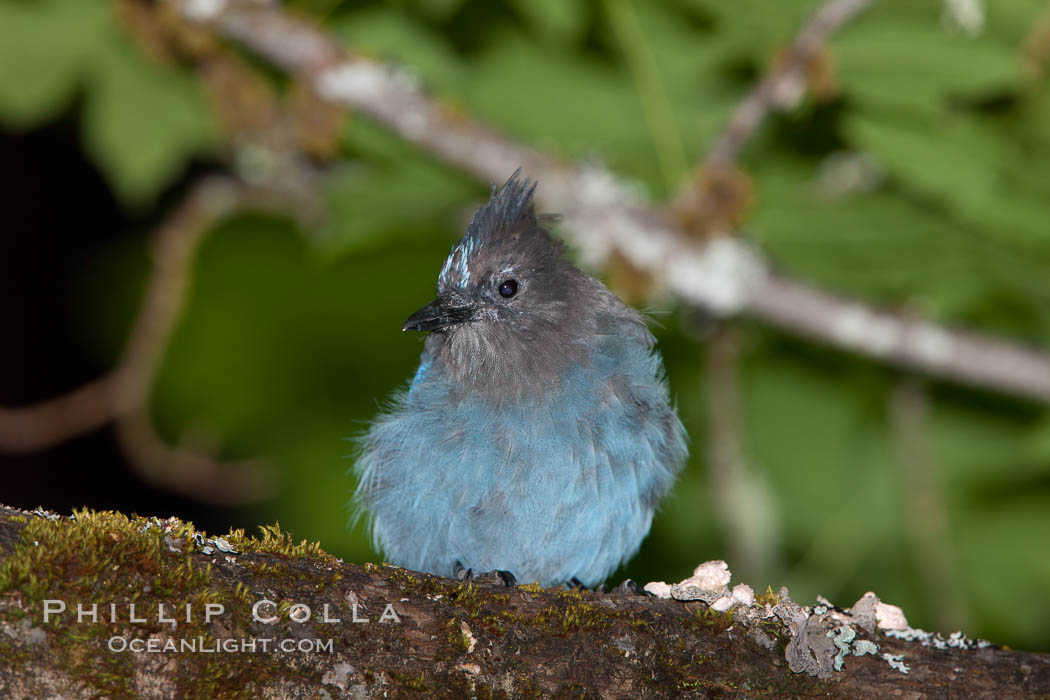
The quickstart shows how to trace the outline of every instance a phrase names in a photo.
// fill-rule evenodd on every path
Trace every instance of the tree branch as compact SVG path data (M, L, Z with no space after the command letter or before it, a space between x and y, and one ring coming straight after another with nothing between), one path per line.
M646 206L608 171L594 165L572 166L511 140L426 96L412 77L400 70L351 53L309 21L292 17L275 8L237 0L209 3L167 0L191 20L244 47L298 78L328 102L358 111L445 162L490 182L502 181L517 166L539 181L538 198L544 208L561 213L565 227L588 265L601 266L615 251L686 303L704 306L720 315L747 313L782 330L939 378L1050 404L1050 355L991 337L952 330L929 322L906 319L772 273L765 258L741 241L718 239L704 246L683 234L664 214ZM793 66L810 53L825 34L867 3L860 0L834 0L802 36L805 44ZM740 128L722 151L730 155L745 129Z
M14 408L0 407L0 449L12 452L32 452L96 430L106 425L115 417L114 380L110 374L90 382L62 396L25 407Z
M1050 399L1050 356L1041 350L1013 344L980 334L948 329L925 320L880 310L858 302L836 296L780 276L771 275L765 279L762 293L751 300L754 313L774 325L815 340L939 378L1049 403Z
M154 270L131 333L116 367L108 374L65 395L24 408L0 408L0 449L23 452L36 451L115 422L117 440L129 457L131 463L148 482L209 502L230 503L258 501L269 488L265 467L253 462L225 464L207 455L167 445L154 430L148 416L147 394L171 335L185 305L193 258L202 240L215 224L237 208L272 209L279 200L273 193L253 190L228 177L212 177L202 180L158 230L154 245Z
M929 398L925 389L913 376L897 381L888 399L888 411L898 454L901 489L907 515L904 519L913 554L913 560L923 592L936 624L942 628L968 628L970 622L959 584L963 577L959 576L951 560L950 524L944 502L943 485L930 440L929 411Z
M697 504L710 508L723 530L728 558L741 575L750 580L766 580L777 548L771 525L773 506L756 475L752 473L741 442L741 403L739 379L739 340L736 328L729 324L721 324L707 339L704 349L705 386L707 401L706 419L707 475L706 483L711 491L707 504Z
M744 144L751 138L770 111L775 108L787 109L796 106L804 93L808 69L821 48L827 36L869 5L873 0L829 0L821 6L777 63L768 71L736 108L726 128L710 150L706 163L707 167L715 169L731 167L735 163Z
M1006 650L958 635L945 638L908 628L901 611L867 594L848 611L827 604L800 606L784 590L755 599L746 586L725 587L730 575L723 562L707 562L689 579L673 586L650 584L668 598L540 588L532 584L508 589L491 576L464 583L386 566L344 564L313 544L295 542L275 527L263 527L263 538L248 538L239 530L215 539L176 519L128 518L120 514L81 511L66 519L44 511L29 512L0 508L0 696L11 697L278 697L530 697L634 698L731 696L752 697L1031 697L1050 692L1050 655Z

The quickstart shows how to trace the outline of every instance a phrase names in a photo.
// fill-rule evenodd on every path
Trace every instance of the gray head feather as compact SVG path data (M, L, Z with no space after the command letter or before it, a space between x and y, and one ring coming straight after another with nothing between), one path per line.
M555 217L537 216L531 199L537 185L516 172L474 213L465 236L453 247L438 278L438 300L449 308L469 310L470 321L432 332L426 343L427 353L455 378L458 387L482 393L516 396L528 391L544 392L544 382L555 380L570 364L587 365L589 352L588 340L597 335L630 334L649 344L653 341L641 318L598 282L582 272L564 256L564 244L551 236L546 227ZM517 291L507 298L498 291L502 284L512 280Z
M510 177L502 187L498 189L492 184L489 202L478 209L473 215L467 229L467 235L479 237L512 227L522 218L535 219L532 198L536 188L536 183L526 178L518 179L522 168L518 168Z

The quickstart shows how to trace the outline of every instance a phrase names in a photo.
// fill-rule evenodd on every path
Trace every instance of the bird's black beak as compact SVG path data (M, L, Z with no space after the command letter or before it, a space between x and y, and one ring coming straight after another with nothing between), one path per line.
M474 317L474 308L467 306L451 306L448 301L439 298L423 307L410 316L404 324L402 331L423 331L444 330L451 326L471 321Z

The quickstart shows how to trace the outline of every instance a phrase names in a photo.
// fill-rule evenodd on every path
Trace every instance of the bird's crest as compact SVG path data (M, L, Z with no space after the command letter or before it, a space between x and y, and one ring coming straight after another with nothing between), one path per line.
M482 238L501 230L507 230L523 217L534 217L532 199L537 184L527 178L520 178L521 168L518 168L498 191L494 184L491 189L489 202L478 209L472 217L467 230L467 237L477 237Z
M497 233L509 230L524 219L535 222L536 218L532 199L537 184L530 179L520 177L522 168L518 168L499 189L492 185L489 201L473 214L464 237L454 245L440 273L439 281L442 285L455 282L464 286L470 282L469 260Z

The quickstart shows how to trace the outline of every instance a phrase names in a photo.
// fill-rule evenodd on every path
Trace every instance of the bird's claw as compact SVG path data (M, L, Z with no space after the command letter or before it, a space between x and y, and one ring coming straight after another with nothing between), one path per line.
M517 586L517 579L510 571L502 570L494 570L489 574L495 576L502 582L505 587L509 588Z
M453 573L455 578L462 582L466 582L472 580L473 576L473 572L472 569L464 568L463 564L457 559L453 565Z
M652 595L636 582L628 578L610 592L614 595L618 595L622 596L631 595L651 597Z
M475 577L472 569L464 567L460 560L455 560L453 567L453 574L459 581L464 582L470 581L476 579L491 578L500 583L504 586L509 588L517 586L517 580L513 573L509 571L496 569L485 573Z

